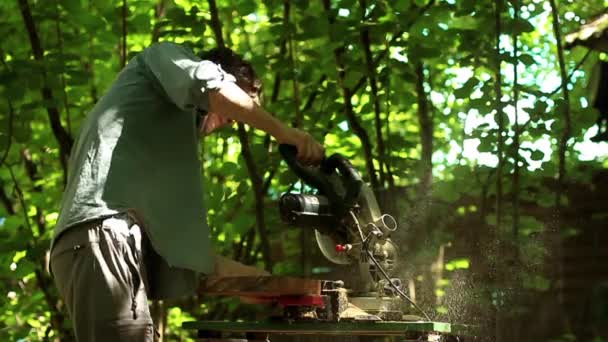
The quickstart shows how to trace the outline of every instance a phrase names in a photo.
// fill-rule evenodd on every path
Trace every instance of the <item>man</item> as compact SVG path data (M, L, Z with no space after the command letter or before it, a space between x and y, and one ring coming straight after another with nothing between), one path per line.
M207 54L202 60L183 47L169 43L158 43L144 50L121 71L111 88L93 109L83 124L71 156L68 180L56 229L51 254L51 271L72 320L77 341L153 341L154 331L147 304L147 298L169 298L192 294L196 288L198 275L222 272L226 263L213 256L206 224L198 146L199 132L205 135L233 121L242 122L269 133L280 143L296 145L301 163L316 164L323 158L323 147L307 133L288 127L260 108L257 98L260 85L251 66L228 49L219 49ZM252 271L241 267L240 274Z

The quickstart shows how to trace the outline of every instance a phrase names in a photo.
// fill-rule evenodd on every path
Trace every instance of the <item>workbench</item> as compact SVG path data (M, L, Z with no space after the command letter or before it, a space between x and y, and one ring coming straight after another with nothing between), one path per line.
M411 341L465 341L464 336L467 336L466 342L474 339L469 327L442 322L416 321L369 321L363 320L351 321L347 320L335 321L291 320L277 318L264 321L249 322L241 321L192 321L183 323L182 327L187 330L196 330L199 338L209 341L229 340L236 342L259 340L265 340L271 335L310 336L386 336L401 337L400 342ZM258 300L262 302L287 298L309 298L321 295L321 280L307 279L279 276L251 276L231 277L221 276L219 277L209 277L201 284L200 293L207 295L220 296L235 296Z
M318 336L398 336L403 337L402 341L464 341L464 331L462 326L453 327L450 323L421 321L413 322L319 322L308 321L298 322L274 321L246 322L219 321L192 321L181 324L183 328L189 330L197 330L198 337L202 339L224 339L228 336L240 335L245 339L251 339L253 335L257 339L261 336L267 335Z

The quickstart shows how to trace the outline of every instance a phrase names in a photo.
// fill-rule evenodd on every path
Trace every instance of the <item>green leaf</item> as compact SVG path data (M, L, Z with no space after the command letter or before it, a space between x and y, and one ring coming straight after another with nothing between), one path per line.
M11 277L15 279L21 279L27 276L35 271L36 267L36 265L32 262L26 259L23 259L17 263L17 266L15 270L11 273L10 274Z
M236 6L235 6L240 16L245 16L250 14L256 12L257 8L257 5L255 1L243 0L239 1L238 1Z
M190 21L189 17L185 12L183 8L179 7L173 7L169 9L168 9L165 17L169 20L175 25L182 25L186 22Z
M224 162L221 167L221 173L225 176L235 176L239 174L239 170L240 170L239 166L235 163L231 162Z
M441 49L433 47L429 47L417 45L416 48L411 51L410 56L414 59L425 59L436 58L440 56L441 54Z
M302 29L296 36L297 39L302 40L312 39L322 37L328 34L328 29L327 22L319 19L320 18L310 15L306 15L300 22Z
M400 1L396 1L392 3L392 5L395 11L400 12L406 12L411 10L411 0L402 0Z
M487 139L481 139L481 141L477 148L477 149L480 153L487 152L494 152L495 148L494 149L494 145L489 139L485 138Z
M309 6L310 1L306 0L295 0L295 4L298 9L298 10L303 11L307 10Z
M353 88L365 74L364 73L364 69L358 69L352 68L354 69L349 69L346 74L346 76L344 82L345 87L349 88Z
M13 126L13 136L16 142L21 143L29 143L31 139L32 135L32 131L30 125L26 122L19 122Z
M476 77L472 76L461 88L456 89L453 93L456 98L468 98L474 89L480 82Z
M458 199L460 196L457 186L454 182L450 182L442 181L434 184L435 191L434 189L434 194L440 198L449 202L452 202Z
M518 57L520 62L527 66L530 66L536 64L534 57L528 54L522 54L522 55Z
M62 7L71 15L75 16L80 15L83 11L82 5L80 0L62 0L60 1L61 7Z
M529 21L525 19L520 18L513 24L511 24L511 30L514 30L516 34L520 34L524 33L533 32L535 29L534 25L532 25Z
M470 16L464 16L460 17L456 17L451 20L448 25L448 27L452 29L465 30L477 30L481 27L480 22L477 18Z
M531 152L531 156L530 157L532 160L539 161L543 159L544 158L544 154L542 151L538 150L535 150Z

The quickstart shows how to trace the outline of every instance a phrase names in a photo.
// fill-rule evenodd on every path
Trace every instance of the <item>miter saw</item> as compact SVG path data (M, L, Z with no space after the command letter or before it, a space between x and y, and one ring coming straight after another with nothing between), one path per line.
M290 225L313 230L320 251L330 262L347 267L354 276L347 284L340 280L315 281L315 290L305 294L271 295L256 296L260 303L272 303L277 310L265 321L195 321L182 323L183 328L198 330L198 336L208 341L216 342L218 338L244 334L247 340L268 341L268 334L358 336L398 336L403 341L463 341L461 333L469 334L466 327L442 322L434 322L403 292L401 280L394 277L398 258L398 248L389 236L397 229L397 222L393 217L381 212L372 189L364 183L359 173L343 155L335 154L323 160L319 167L302 166L296 159L297 151L295 147L281 144L278 149L292 171L310 187L314 189L314 194L294 193L290 192L282 195L279 204L281 218ZM409 314L411 305L425 317ZM255 278L255 285L264 278ZM243 288L247 291L251 287L247 285ZM238 290L235 295L243 295Z
M407 302L419 309L428 320L427 315L403 292L401 280L393 277L398 260L398 248L390 238L391 233L397 230L397 222L392 216L381 212L373 191L362 179L360 174L346 158L339 154L334 154L323 160L319 167L305 167L296 160L297 151L295 147L288 145L279 145L279 151L291 170L310 187L315 189L315 194L287 193L282 195L279 205L282 220L291 225L306 229L314 229L316 241L321 252L330 262L341 265L352 265L352 271L357 273L353 282L347 286L341 281L326 282L323 287L323 293L329 300L321 311L317 310L317 318L337 321L346 319L359 320L378 320L399 321L403 319L404 308L409 306Z

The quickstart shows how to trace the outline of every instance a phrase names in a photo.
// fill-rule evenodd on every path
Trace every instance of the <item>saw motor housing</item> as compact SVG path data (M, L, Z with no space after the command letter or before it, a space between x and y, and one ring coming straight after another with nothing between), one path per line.
M284 222L302 229L314 229L316 241L321 252L332 263L343 265L352 265L359 273L355 284L351 284L351 288L358 293L376 293L381 290L383 275L379 273L383 271L389 276L393 276L398 258L398 250L389 235L397 229L397 224L394 218L381 212L372 189L363 181L359 173L345 157L337 153L322 161L320 167L308 167L300 165L296 159L297 150L292 146L280 145L279 150L289 166L307 185L316 190L315 194L289 193L283 194L279 203L280 215ZM377 269L379 264L383 270Z

